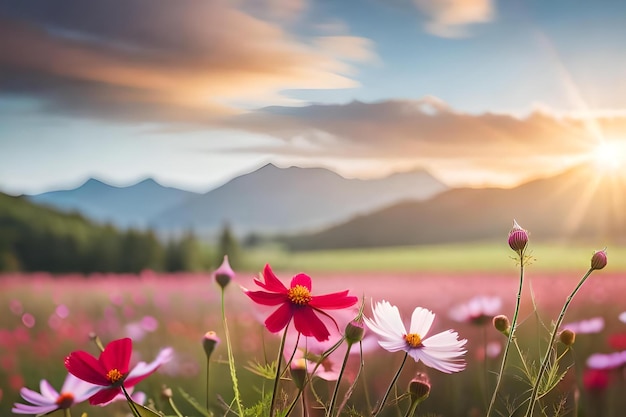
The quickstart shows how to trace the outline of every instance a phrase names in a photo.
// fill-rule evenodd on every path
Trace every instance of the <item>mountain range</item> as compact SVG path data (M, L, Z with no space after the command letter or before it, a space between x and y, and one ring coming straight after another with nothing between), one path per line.
M365 215L358 216L344 223L317 232L281 237L282 242L293 250L300 250L409 245L501 239L512 226L514 218L523 227L531 231L533 240L558 241L592 240L605 243L624 242L626 235L626 212L625 208L626 182L616 176L599 177L597 170L586 166L579 166L555 176L531 181L511 189L493 188L452 188L425 201L405 201Z
M385 178L365 180L344 178L332 171L321 168L280 168L272 164L268 164L252 172L239 176L214 189L202 194L162 186L150 178L129 187L114 187L92 178L76 189L49 192L28 197L31 201L66 211L77 211L86 217L99 222L108 222L122 228L150 228L162 234L175 234L191 229L199 236L210 236L216 233L227 223L240 235L253 232L264 233L289 233L300 231L320 229L404 200L425 200L447 189L446 185L424 170L393 174Z

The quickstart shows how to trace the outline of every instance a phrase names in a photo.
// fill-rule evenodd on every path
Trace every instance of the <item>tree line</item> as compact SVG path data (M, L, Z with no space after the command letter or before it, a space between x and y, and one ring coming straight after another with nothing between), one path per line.
M77 213L69 214L34 204L22 197L15 197L0 193L0 272L13 271L46 271L54 273L78 272L86 274L95 272L136 273L146 269L165 272L209 270L219 264L224 253L230 253L231 262L237 262L237 244L227 225L223 229L218 248L211 249L204 245L190 232L168 240L159 239L152 230L119 230L111 225L94 224Z

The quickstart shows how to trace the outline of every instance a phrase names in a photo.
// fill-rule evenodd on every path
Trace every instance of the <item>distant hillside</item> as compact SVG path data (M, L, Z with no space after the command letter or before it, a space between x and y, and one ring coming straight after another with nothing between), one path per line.
M596 181L597 173L581 166L556 177L533 181L512 189L487 188L483 189L462 188L449 190L423 202L405 202L393 205L371 214L356 217L349 221L319 232L290 236L281 240L293 250L409 245L501 239L505 236L515 218L525 228L531 231L532 239L551 240L593 239L601 244L624 240L626 236L626 208L625 204L626 183L611 181Z
M61 272L138 272L145 269L162 270L172 270L187 269L193 266L187 259L193 254L195 242L189 238L175 242L170 242L167 247L158 241L153 233L133 230L119 231L114 226L94 224L79 214L69 214L47 207L38 205L23 197L15 197L0 193L0 271L38 271Z
M162 230L182 230L191 228L199 234L218 230L227 221L237 233L258 232L281 232L319 228L345 220L359 213L366 213L392 203L404 200L424 200L446 189L445 185L428 173L422 170L392 175L386 178L369 180L347 179L327 169L290 167L283 169L269 164L253 172L240 176L205 194L189 200L153 218L150 222Z
M95 179L90 179L78 188L67 190L54 191L30 196L27 197L35 203L44 204L68 212L77 211L89 219L103 223L109 222L118 227L125 228L131 227L144 228L151 226L150 222L152 218L161 212L182 203L198 194L169 187L164 187L151 179L147 179L131 186L123 187L112 186Z

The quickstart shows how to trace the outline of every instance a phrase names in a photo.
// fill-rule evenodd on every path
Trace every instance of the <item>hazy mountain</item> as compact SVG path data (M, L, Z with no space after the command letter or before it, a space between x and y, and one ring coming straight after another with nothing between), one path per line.
M285 238L285 242L293 249L309 249L409 245L499 239L505 239L514 219L531 232L532 239L543 240L564 239L568 240L593 238L602 242L624 240L626 233L625 183L608 177L599 180L597 171L583 166L554 177L532 181L512 189L490 188L477 189L465 188L450 189L426 201L395 204L370 214L357 217L344 223L318 232Z
M444 184L425 171L421 170L396 174L380 179L367 180L347 179L329 170L321 168L281 168L269 164L251 173L240 176L205 194L192 199L153 218L152 223L162 230L178 230L192 228L200 234L217 230L227 222L239 233L288 231L303 230L323 227L349 218L359 213L366 213L392 203L407 199L420 200L429 198L447 188Z
M76 189L47 192L27 197L33 202L50 206L67 212L76 211L88 218L100 222L109 222L120 227L136 227L143 228L149 226L151 218L163 211L180 204L198 194L178 189L162 186L150 178L130 186L124 187L111 186L95 179L90 179Z

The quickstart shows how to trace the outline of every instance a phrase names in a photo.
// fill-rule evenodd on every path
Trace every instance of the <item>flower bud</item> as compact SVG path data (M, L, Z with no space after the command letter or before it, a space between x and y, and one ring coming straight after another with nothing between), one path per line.
M415 378L412 379L409 384L408 391L412 401L413 402L419 401L420 402L426 399L429 395L431 387L428 376L423 373L418 373Z
M355 343L360 342L363 338L365 331L363 322L357 320L353 320L347 324L344 335L349 345L351 345Z
M214 331L209 331L203 336L202 342L203 348L208 358L210 357L216 346L216 345L220 343L220 339Z
M595 251L591 259L591 269L596 270L603 269L607 264L607 259L606 248L604 249L599 251Z
M506 336L508 336L510 332L510 322L507 316L505 315L498 315L493 318L493 325L496 329L497 330Z
M571 346L574 344L576 335L574 331L567 329L566 329L559 333L559 341L565 345L566 346Z
M161 394L161 398L165 399L167 400L172 398L173 396L173 394L172 389L164 385L162 387Z
M224 255L223 261L219 268L214 272L215 279L222 289L224 289L234 277L235 273L229 264L228 255Z
M307 368L306 359L304 358L294 359L291 363L290 368L290 372L295 385L298 389L302 390L306 381L307 371L306 366Z
M513 227L509 233L508 239L508 243L512 250L520 254L524 251L527 245L529 239L527 231L519 226L519 225L514 219L514 223Z

